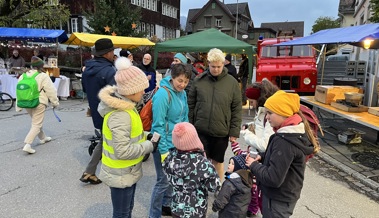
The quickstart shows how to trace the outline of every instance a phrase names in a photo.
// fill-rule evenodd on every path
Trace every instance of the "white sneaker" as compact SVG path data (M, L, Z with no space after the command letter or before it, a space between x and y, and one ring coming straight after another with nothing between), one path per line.
M24 148L23 146L23 151L24 151L30 154L34 154L35 152L35 150L31 148L31 145L29 144L25 144Z
M44 144L51 141L53 139L50 137L46 137L43 139L39 141L41 142L39 143Z

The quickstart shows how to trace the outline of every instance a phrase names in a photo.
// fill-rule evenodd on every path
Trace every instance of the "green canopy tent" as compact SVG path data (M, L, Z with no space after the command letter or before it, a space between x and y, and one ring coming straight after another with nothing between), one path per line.
M248 55L249 65L249 78L251 78L252 71L253 67L252 65L253 55L255 53L252 45L249 44L234 38L213 28L175 39L166 41L155 45L154 56L154 66L156 67L158 55L158 52L207 52L213 48L217 48L227 53L244 54Z

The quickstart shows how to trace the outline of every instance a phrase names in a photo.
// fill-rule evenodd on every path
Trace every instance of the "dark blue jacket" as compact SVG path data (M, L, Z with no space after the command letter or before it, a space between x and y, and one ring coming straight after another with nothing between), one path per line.
M87 95L88 100L91 111L92 120L95 128L102 129L103 117L99 114L97 110L100 99L98 98L98 94L101 89L107 85L116 85L114 77L117 69L113 66L113 62L110 61L105 58L101 57L95 57L95 58L86 62L86 66L85 70L82 75L82 80L83 90Z
M154 68L149 64L150 65L143 65L142 63L139 65L138 66L145 74L147 76L151 75L151 79L149 81L149 87L143 91L146 93L155 89L156 85L156 72Z

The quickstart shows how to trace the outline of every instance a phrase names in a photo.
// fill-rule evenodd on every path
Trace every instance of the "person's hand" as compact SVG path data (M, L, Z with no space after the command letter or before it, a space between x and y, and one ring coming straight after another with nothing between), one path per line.
M237 137L231 136L230 135L229 140L230 142L234 143L237 139Z
M148 75L147 78L149 80L151 80L152 76L150 75Z
M245 123L245 124L242 125L241 129L244 130L248 129L249 125Z
M169 152L165 152L167 153L161 154L161 162L163 163L165 159L166 159L169 154Z
M53 109L54 108L57 108L59 105L59 103L55 103L57 104L52 104Z
M261 156L259 155L258 154L256 158L249 157L251 156L249 155L247 155L246 158L246 167L247 165L250 169L250 167L253 162L261 160Z

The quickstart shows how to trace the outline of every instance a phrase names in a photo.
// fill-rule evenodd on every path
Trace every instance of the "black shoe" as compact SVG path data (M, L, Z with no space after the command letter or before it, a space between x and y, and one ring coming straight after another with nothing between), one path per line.
M170 207L162 206L162 211L161 215L164 216L172 216L171 209Z

